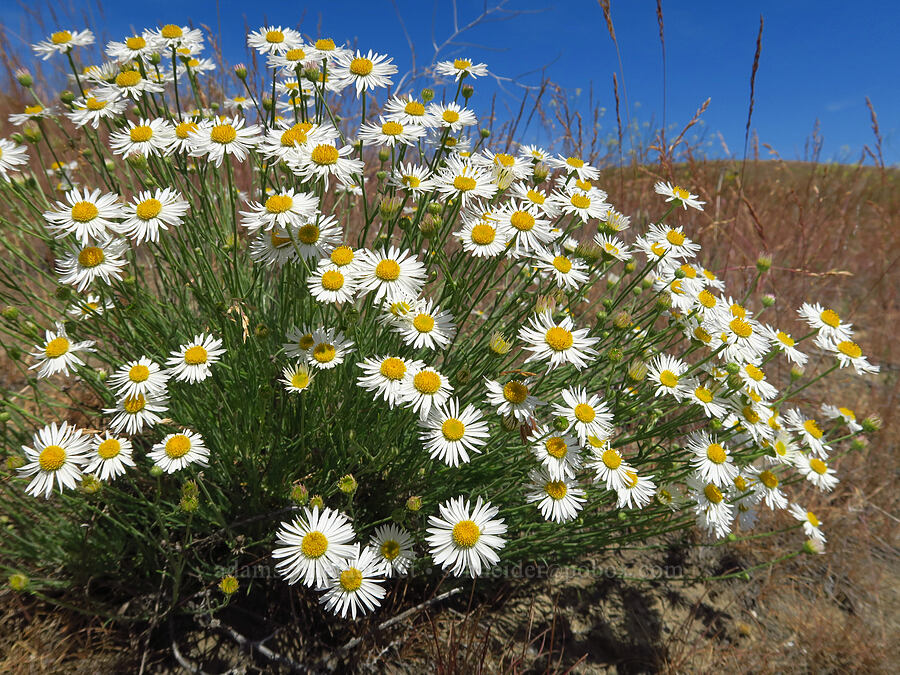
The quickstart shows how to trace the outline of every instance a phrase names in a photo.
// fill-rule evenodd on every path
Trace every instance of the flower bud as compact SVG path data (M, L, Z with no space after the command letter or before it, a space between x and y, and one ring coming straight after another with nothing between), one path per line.
M236 77L241 80L245 80L248 74L246 64L240 63L234 66L233 71Z
M461 92L465 100L467 100L473 96L474 92L474 88L470 85L466 85L462 87ZM468 74L464 73L464 76Z
M627 273L632 273L634 272L636 268L636 264L633 259L627 262L624 267L624 272Z
M762 305L767 308L771 307L775 304L776 300L775 296L770 294L766 294L762 296L761 301Z
M802 549L803 553L811 555L820 555L825 553L824 545L820 541L812 539L807 539L804 543Z
M427 103L434 99L436 93L432 89L428 88L424 88L421 93L421 97L424 102Z
M765 255L763 255L758 258L756 262L756 266L757 270L761 273L765 273L771 268L772 264L772 257Z
M659 295L656 299L655 304L655 308L659 311L664 311L670 309L672 304L671 297L667 295Z
M6 319L10 321L14 321L18 319L19 315L19 311L17 307L11 306L5 306L0 314Z
M641 382L646 378L648 370L646 364L640 361L632 364L629 368L627 374L629 379L634 382Z
M507 354L511 348L511 343L502 333L495 331L490 338L489 345L491 351L496 355L501 356Z
M387 172L383 170L380 170L376 172L376 178L379 182L383 182L387 177L388 176Z
M501 423L502 428L507 431L516 431L519 427L518 422L515 417L511 415L503 416Z
M13 573L8 578L8 582L11 589L17 592L23 592L28 585L29 579L26 575L19 573Z
M866 441L862 438L854 438L850 444L850 450L857 452L861 451L865 449L867 445Z
M438 202L430 202L427 206L427 212L433 215L438 215L442 213L443 209L443 205Z
M103 485L101 481L97 479L97 477L92 474L85 473L83 476L81 481L78 486L79 491L85 494L94 494L100 491Z
M730 375L736 375L740 373L740 365L733 362L728 362L725 367L725 371Z
M598 323L604 323L608 318L608 313L604 310L598 310L596 313L596 319Z
M399 213L403 205L402 199L395 197L384 197L379 204L379 212L382 220L389 221L394 219Z
M65 90L60 93L59 97L61 102L67 106L72 104L75 99L74 93L68 90Z
M358 483L352 474L346 474L339 479L338 484L338 488L343 494L352 495L358 489Z
M33 85L33 78L29 71L25 69L16 70L15 75L16 79L20 85L24 87L29 88Z
M218 585L222 593L227 596L230 596L237 592L239 585L238 580L232 575L227 575L221 579Z
M406 502L406 509L412 512L417 512L421 509L423 504L421 496L410 496Z
M378 153L378 157L381 162L387 162L390 158L390 151L386 148L381 148Z
M863 431L867 433L873 433L880 430L883 425L883 423L880 417L876 415L869 415L861 421L861 426L863 427Z
M308 489L301 483L295 483L291 490L290 497L291 501L300 506L304 505L309 499Z
M151 52L147 57L148 61L151 65L159 65L162 59L160 54L155 52Z
M721 429L723 425L720 419L714 418L709 420L709 424L712 429L717 431Z
M14 361L18 361L22 355L22 350L17 346L13 345L7 348L7 353L10 359Z
M674 273L674 277L677 279L683 279L687 276L685 270L679 267L675 269Z
M800 379L803 377L805 372L803 368L799 366L792 366L790 373L790 377L793 382Z
M310 508L316 508L320 509L320 510L324 508L324 501L321 495L315 495L310 498L309 502Z
M254 330L255 336L259 339L265 339L269 334L269 329L267 325L263 323L261 323L256 326Z
M481 128L479 131L479 134L482 139L486 139L490 137L491 133L489 129L485 128Z
M618 363L622 361L624 357L623 351L619 347L615 347L610 349L607 353L607 357L610 362L614 363Z
M561 433L567 430L569 426L569 422L567 418L563 416L556 416L553 421L553 429Z
M39 129L35 127L30 127L26 126L22 132L29 143L35 144L35 145L39 143L43 136Z
M436 234L439 230L441 220L431 213L428 213L420 220L418 228L422 235L429 238Z
M158 465L154 465L150 468L149 472L151 476L157 478L163 475L163 469Z
M468 384L471 380L472 375L471 371L468 367L464 366L457 372L454 378L456 383L461 386Z
M626 329L631 327L632 323L632 318L629 312L623 310L616 314L613 320L613 324L615 328L622 330Z
M20 456L16 455L12 455L7 458L6 465L9 470L15 470L23 466L24 466L25 462L24 458ZM9 413L3 412L0 416L1 417L5 416L6 419L0 420L5 424L9 419Z

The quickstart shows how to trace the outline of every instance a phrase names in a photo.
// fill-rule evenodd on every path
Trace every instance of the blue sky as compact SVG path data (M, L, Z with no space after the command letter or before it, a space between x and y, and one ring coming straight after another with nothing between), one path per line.
M741 156L749 95L749 80L760 13L765 20L753 122L761 143L771 144L786 159L803 158L804 146L817 118L824 141L822 159L857 160L864 144L874 144L865 97L870 97L878 114L887 163L900 163L900 88L898 84L900 3L787 0L764 2L682 1L662 0L666 29L667 73L666 122L681 127L708 96L712 99L704 120L708 138L718 131L733 154ZM633 118L643 122L661 123L663 110L661 53L653 0L612 0L612 13L623 59L624 79L597 0L540 1L510 0L506 8L524 12L508 20L482 24L458 37L465 45L448 48L441 56L466 56L488 63L493 73L526 84L538 83L540 69L566 89L575 106L584 108L589 85L593 83L595 100L609 110L602 127L608 134L615 131L612 73L624 81ZM402 73L411 66L409 48L391 0L306 3L273 1L256 3L216 0L122 2L106 0L101 14L94 3L76 3L76 16L86 12L95 31L117 40L134 29L169 22L203 24L223 33L226 58L232 62L247 59L243 44L244 28L270 23L297 26L309 37L326 36L354 41L362 48L392 54ZM419 66L432 61L432 31L439 44L453 32L450 1L396 0L408 33L413 37ZM0 8L0 16L11 42L22 44L22 10L10 0ZM466 24L479 14L483 5L479 0L458 0L459 23ZM500 95L499 104L518 109L518 98ZM717 140L714 153L723 154Z

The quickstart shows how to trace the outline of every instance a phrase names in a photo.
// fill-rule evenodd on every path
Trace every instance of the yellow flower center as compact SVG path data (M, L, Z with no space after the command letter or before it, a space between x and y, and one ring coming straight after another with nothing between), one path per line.
M454 59L454 67L459 70L464 70L468 68L472 65L471 61L467 59Z
M861 348L855 343L851 341L841 341L837 346L839 352L852 359L860 358L862 354Z
M324 555L328 547L328 540L325 535L318 531L313 531L306 534L301 541L301 550L304 556L315 559Z
M139 364L130 368L128 375L129 379L133 382L138 383L147 381L150 375L150 371L148 367L144 365Z
M590 207L591 203L590 198L584 195L578 194L573 194L570 199L570 203L577 209L586 209Z
M282 147L292 147L296 144L304 144L307 140L307 131L310 129L299 128L304 125L302 123L292 127L281 134L280 143Z
M57 445L47 445L41 452L38 460L41 470L48 472L56 471L62 467L65 462L66 457L66 453L64 449Z
M373 62L367 58L359 57L352 60L349 67L350 72L358 76L366 76L372 73L374 66Z
M568 449L566 442L562 437L550 437L545 442L545 449L549 455L557 459L561 459L566 456Z
M307 334L300 337L298 341L298 346L301 350L306 351L312 347L313 343L313 339L311 334L307 333Z
M417 101L410 101L406 103L404 108L404 112L410 115L415 116L423 116L425 112L425 109L423 104Z
M517 405L525 402L529 394L529 389L525 384L517 380L512 380L504 385L503 392L504 398L508 401Z
M188 348L184 354L184 362L188 365L199 365L207 362L208 356L207 350L202 345L196 345Z
M745 419L751 424L757 424L760 420L760 416L752 407L748 405L742 409L742 413Z
M708 389L704 387L700 386L695 389L695 394L696 398L704 403L709 403L713 400L713 396L712 392Z
M795 340L788 335L782 331L778 331L776 335L777 339L784 345L788 347L793 347L795 344Z
M161 29L161 33L162 37L168 39L172 39L179 38L183 36L183 32L182 28L176 25L171 24L167 24Z
M593 186L592 185L591 181L587 180L576 179L575 184L578 188L586 192L591 190Z
M265 37L267 42L272 43L279 44L283 42L285 38L284 33L278 30L268 30Z
M715 464L722 464L726 462L727 458L725 449L719 443L713 443L708 446L706 453L708 459Z
M683 201L689 199L690 195L689 191L686 190L678 186L673 186L673 192L674 196Z
M299 228L297 232L297 237L300 242L307 245L313 245L318 241L320 234L319 228L315 225L311 224L307 224Z
M55 44L65 44L72 40L72 35L70 31L64 30L62 31L54 32L51 36L51 41Z
M104 101L99 100L94 97L88 97L85 102L85 106L88 110L93 111L98 111L103 109L106 107L107 103Z
M187 122L182 122L176 125L175 129L175 133L178 138L183 140L188 138L189 134L197 130L198 126L196 122L185 121Z
M479 539L481 534L480 530L476 523L471 520L462 520L455 524L452 531L452 538L454 542L458 547L468 549L473 547Z
M692 265L685 263L680 266L680 268L687 278L693 279L697 277L697 273L696 269Z
M401 270L399 264L393 260L387 259L379 262L376 267L375 272L376 277L384 281L396 281L400 275Z
M306 388L309 384L310 379L308 374L302 370L298 370L292 375L291 380L291 386L298 389L302 389Z
M476 179L466 176L456 176L453 182L454 188L461 192L465 192L473 190L477 185Z
M186 435L180 434L175 434L165 442L165 452L168 457L172 459L177 459L182 457L190 451L191 447L191 441Z
M676 279L671 282L670 286L670 290L673 294L677 294L679 295L684 294L684 290L682 288L682 280Z
M433 395L439 391L441 384L440 376L433 372L429 371L423 371L416 374L413 379L413 383L414 387L418 392L429 395Z
M745 371L749 377L753 380L758 382L763 380L765 376L764 372L759 368L752 364L747 364L745 367Z
M290 238L281 236L275 230L270 231L270 242L273 248L279 248L286 245L290 243Z
M316 345L313 350L312 355L315 360L320 363L327 363L332 361L336 355L336 349L332 344L323 342Z
M820 527L820 521L813 512L809 511L808 510L807 514L807 519L810 524L814 527Z
M339 578L339 582L344 591L351 592L357 591L361 587L363 579L362 573L356 567L352 567L341 572Z
M293 205L293 200L291 196L287 195L272 195L266 200L265 207L267 211L272 214L279 214L289 211Z
M852 420L856 419L855 413L851 409L844 407L839 407L838 410L843 416Z
M471 238L473 242L479 245L487 245L492 243L496 237L496 232L493 227L484 223L480 223L472 228L471 234Z
M119 455L121 451L121 445L120 441L114 438L109 438L104 440L98 445L97 450L98 456L105 460L111 459Z
M389 136L395 136L403 133L403 127L399 122L389 121L382 124L382 133Z
M221 144L228 144L234 141L237 137L237 133L234 127L230 124L217 124L210 130L210 137L211 141Z
M44 350L47 357L50 358L57 358L68 352L70 345L69 339L60 336L49 341Z
M148 142L153 136L153 129L148 125L139 125L130 130L129 134L132 142Z
M765 487L771 490L777 488L779 482L777 476L770 471L766 470L759 473L759 479Z
M816 421L812 419L804 421L803 426L804 430L816 439L820 439L823 435L823 431L818 426Z
M464 437L465 430L465 426L460 420L451 418L443 422L441 430L444 437L447 441L457 441Z
M100 247L89 246L82 249L78 256L78 261L81 266L87 268L92 268L101 264L105 259L105 255Z
M322 287L330 291L336 291L343 287L344 283L344 277L341 272L334 270L328 270L323 273L321 280Z
M546 494L555 500L563 499L567 493L567 487L564 481L551 481L546 483L544 487Z
M667 252L665 248L658 242L654 242L650 248L653 253L659 257L663 257Z
M128 71L123 71L117 75L115 81L116 85L123 88L134 87L142 80L141 74L137 71L130 70Z
M94 203L87 201L80 201L73 205L71 209L71 216L74 221L81 222L89 222L99 215L99 211Z
M331 254L330 258L333 263L339 266L345 266L353 262L354 256L352 249L347 246L338 246Z
M829 326L833 328L837 328L840 323L840 319L838 313L830 309L826 309L820 314L820 318L822 322Z
M445 110L442 114L442 119L449 124L457 123L460 117L457 111L451 110Z
M555 351L564 351L572 347L573 343L573 336L571 332L564 328L557 326L553 326L545 332L545 343Z
M313 162L321 166L333 165L339 160L339 153L337 149L334 145L326 144L322 145L318 145L313 150L311 154L311 158Z
M707 500L712 503L717 504L722 502L724 497L720 489L714 484L710 483L704 489L704 494Z
M30 106L26 106L24 110L25 114L31 115L35 115L43 111L43 107L40 105L32 105Z
M818 458L813 458L809 460L809 466L811 470L820 475L826 474L827 466L825 462Z
M584 403L578 403L574 409L574 414L577 420L583 423L590 423L595 419L596 413L593 407Z
M742 476L738 475L733 480L734 485L738 490L742 492L747 489L747 483L746 479Z
M158 200L154 198L149 198L139 203L136 207L136 214L139 219L144 220L149 220L155 218L161 213L162 207L162 203Z
M136 414L145 408L146 404L146 399L141 393L135 397L129 396L124 399L123 404L123 410L131 414Z
M566 158L566 164L571 167L576 169L584 167L585 162L579 158L571 157Z
M612 470L618 469L622 462L622 458L616 451L611 448L607 448L601 455L601 459L605 466Z
M683 234L675 230L669 230L666 235L666 240L674 246L680 246L684 243L685 239Z
M693 330L693 336L698 340L704 343L709 343L712 337L702 326L699 326Z
M514 166L515 162L515 158L509 154L503 153L499 153L494 156L494 162L499 165L508 168Z
M418 188L421 183L420 179L416 176L412 175L406 175L402 177L402 183L408 187L413 189Z
M382 361L379 371L382 376L388 379L396 381L403 379L406 373L407 368L403 360L395 357L389 357Z
M128 48L136 51L142 49L146 46L146 41L143 37L139 36L134 36L126 39L125 43Z
M674 373L670 370L663 370L659 376L660 383L664 386L670 388L676 387L679 381L679 376Z
M732 332L739 337L744 339L749 338L753 331L751 325L746 321L740 317L736 317L730 321L729 326Z
M380 552L383 558L387 560L392 561L398 557L400 553L400 546L398 542L394 540L387 540L380 546Z
M418 314L413 321L413 325L418 332L423 333L431 332L434 328L435 324L434 318L429 315L425 314Z
M572 262L567 257L563 256L556 256L553 261L553 265L560 273L567 274L572 268Z
M318 39L314 45L317 50L326 51L331 51L335 49L335 44L333 40L329 38L324 39Z

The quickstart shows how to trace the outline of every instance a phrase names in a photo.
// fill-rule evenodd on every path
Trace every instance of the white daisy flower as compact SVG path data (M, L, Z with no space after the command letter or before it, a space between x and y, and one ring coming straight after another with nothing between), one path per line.
M402 190L406 192L415 199L428 192L434 189L434 184L431 178L431 172L427 167L418 165L411 163L404 164L399 164L391 173L389 180L389 185Z
M156 243L159 238L159 231L179 226L183 223L184 217L191 207L178 191L171 188L164 188L154 191L142 191L128 204L124 206L123 222L114 226L117 232L128 237L138 246L145 241Z
M392 523L377 527L371 538L369 546L373 551L380 566L379 572L387 577L402 576L408 572L415 557L415 553L413 549L414 539L407 531Z
M427 540L432 558L443 570L448 570L455 576L470 575L476 577L500 561L497 552L506 545L501 536L506 533L507 527L503 520L496 518L499 509L479 497L474 507L461 496L439 505L439 516L430 516Z
M626 475L624 484L617 492L617 508L642 508L652 501L657 491L657 485L653 482L652 477L646 477L640 476L635 470L626 470Z
M437 350L446 348L452 341L456 333L456 326L450 313L437 308L432 299L423 299L416 302L412 310L404 315L397 323L394 330L400 334L405 344L415 349L426 348Z
M173 128L173 135L169 152L172 153L190 153L194 146L194 141L195 135L200 129L199 122L189 119L183 119L182 121L176 122Z
M392 246L386 251L376 251L362 250L359 255L357 277L360 293L375 292L374 302L379 305L382 301L392 303L407 296L418 297L426 280L426 267L409 251L396 248Z
M303 362L298 362L293 365L284 368L282 372L282 377L281 381L288 392L302 393L308 389L312 381L313 377L307 364Z
M580 181L591 181L599 178L599 170L588 164L580 158L572 156L564 157L560 154L555 157L547 157L544 161L552 168L559 169L569 174L574 173Z
M424 362L414 361L392 356L377 356L367 358L357 364L365 373L357 379L357 384L368 391L374 392L376 399L380 398L385 400L391 409L403 402L401 387L404 382L409 379L411 370L417 371L425 366Z
M94 474L101 481L112 480L126 472L126 467L134 467L135 463L132 457L132 444L129 439L112 434L108 430L102 435L95 435L92 439L92 450L86 459L86 465L83 473Z
M728 449L707 433L700 431L689 435L687 442L687 449L694 454L691 463L701 482L706 483L712 483L722 488L730 486L738 474L738 469L733 463Z
M104 283L109 284L113 278L117 279L121 277L123 268L127 265L127 260L123 255L129 246L126 241L119 239L114 240L107 237L97 242L97 245L87 245L72 251L58 262L57 271L61 283L72 285L80 292L93 283L95 279L100 278Z
M128 127L120 131L114 132L110 135L109 144L114 154L121 155L125 158L133 156L164 156L169 153L172 144L174 140L174 132L169 122L163 119L150 119L141 118L139 122L129 121Z
M74 489L82 477L82 470L89 447L89 441L82 432L64 421L59 427L55 422L37 431L33 437L33 447L21 446L25 456L25 464L17 470L22 477L34 476L25 490L27 494L37 496L43 493L45 498L49 498L55 482L61 491L65 488Z
M122 98L138 100L146 93L161 93L164 89L162 84L151 79L146 78L136 69L120 71L111 83L105 83L92 92L99 100L110 101Z
M487 403L497 410L497 414L504 417L511 416L520 422L527 424L532 418L537 407L546 404L530 393L531 379L525 377L512 379L503 384L485 377L485 384L488 392Z
M193 340L179 346L178 350L171 351L166 363L169 375L180 381L187 382L191 384L202 381L211 376L210 366L218 362L226 350L222 347L223 341L203 333L194 336Z
M109 426L113 432L118 433L124 430L127 434L132 436L140 433L146 426L151 427L162 421L161 413L167 412L168 400L164 395L147 397L141 394L135 397L125 397L117 401L116 408L107 408L103 410L104 414L113 416Z
M390 86L394 81L389 77L397 72L397 67L392 64L392 59L384 55L377 54L370 50L364 56L358 49L355 54L345 53L337 55L331 63L330 71L335 78L342 82L344 86L354 85L359 96L363 91Z
M189 54L201 50L203 41L202 32L198 29L192 29L187 26L181 26L174 24L167 24L154 31L148 31L156 49L160 51L164 50L167 52L174 48L176 49L180 48L187 49Z
M458 398L449 398L446 404L434 406L426 419L419 422L423 432L420 436L425 450L429 452L432 459L439 459L446 464L454 467L470 461L469 453L480 454L490 435L487 423L483 421L483 414L471 404L461 410Z
M264 27L249 33L247 37L247 45L262 55L282 53L301 45L303 41L300 33L294 29L279 27Z
M296 157L288 157L286 160L292 171L303 180L322 181L326 190L332 176L344 184L350 184L355 182L364 169L364 164L362 160L349 157L355 152L351 145L345 145L338 148L335 142L322 140L314 144L310 142L306 146L300 147Z
M824 433L815 419L805 417L796 409L788 409L784 414L785 426L788 430L799 434L802 440L811 450L813 454L820 458L825 459L831 451L830 446L823 440Z
M307 285L311 294L318 302L327 303L335 303L352 302L356 290L354 279L345 275L340 268L332 263L327 259L320 260L315 270L307 277Z
M535 257L535 265L542 273L554 279L557 287L574 291L588 281L587 266L579 259L565 255L557 246L550 250L537 250Z
M527 159L504 153L495 153L490 150L484 150L483 154L479 154L472 157L473 163L490 169L493 180L501 190L505 190L516 181L523 181L533 175L533 163Z
M307 354L308 363L313 367L324 370L332 369L343 362L345 357L354 349L354 342L345 338L344 334L334 328L318 328L312 332L312 344Z
M734 517L733 507L728 501L727 497L728 493L723 491L713 483L703 483L695 481L689 481L689 495L695 503L695 512L697 516L697 526L716 538L724 538L730 532Z
M838 313L831 309L827 309L818 303L813 304L805 303L796 311L812 329L817 330L819 335L837 342L852 340L852 324L842 322Z
M530 186L524 182L516 182L510 187L509 195L524 203L528 207L534 207L541 211L544 215L555 219L559 214L558 207L551 197L548 196L546 192L534 186Z
M297 262L300 258L290 236L286 231L276 227L267 233L262 232L250 241L249 254L253 260L268 265L273 265L280 267L289 262Z
M274 549L272 555L277 560L276 569L290 585L300 580L309 588L321 588L325 586L334 568L343 560L355 555L356 551L351 544L355 534L346 515L338 511L328 508L321 510L317 507L310 508L304 507L302 513L291 522L282 522L276 536L279 547Z
M359 544L353 544L351 556L338 560L330 573L320 602L329 611L344 618L350 617L355 620L358 614L362 615L375 610L379 605L386 592L381 585L384 581L381 571L382 566L375 551L367 547L361 551Z
M300 42L292 47L281 52L270 53L267 58L268 65L272 68L280 70L279 74L284 77L296 77L297 68L303 69L308 65L315 65L315 61L310 55L308 46Z
M12 171L18 172L20 166L25 165L28 160L28 156L25 147L14 143L6 139L0 139L0 177L7 181L11 181L9 173Z
M774 510L786 508L788 503L787 498L779 487L780 483L778 476L772 469L764 469L759 471L748 466L747 471L751 488L753 501L757 503L764 502L768 508Z
M392 97L385 105L384 111L386 119L393 120L405 125L416 125L426 127L430 127L436 124L431 115L426 112L425 105L420 101L411 95L399 97Z
M798 457L799 451L791 436L783 430L779 430L772 441L764 441L763 446L771 448L773 455L765 457L772 464L780 464L793 465Z
M841 368L852 366L857 375L874 374L880 372L880 367L869 363L858 344L850 340L837 341L832 338L825 337L820 333L814 340L816 346L830 353L836 357Z
M189 142L191 147L190 154L196 157L206 157L208 161L218 168L226 155L233 156L236 161L241 162L245 161L254 147L258 144L260 127L256 125L245 126L245 119L239 115L231 118L217 116L212 120L200 122L195 130L190 132Z
M727 410L721 401L717 398L712 390L701 384L696 384L686 399L692 403L700 406L708 418L722 419L726 414Z
M156 47L153 43L152 37L147 30L140 35L133 35L120 42L114 41L110 41L106 47L106 54L111 58L121 64L126 64L135 60L139 60L148 63L150 56L156 52Z
M532 255L544 251L544 246L557 237L550 229L550 221L541 216L541 211L535 207L517 203L515 199L505 204L496 212L496 216L501 226L513 235L513 245L509 252L510 256L515 258L525 255Z
M140 394L155 396L165 393L169 374L148 357L143 356L136 360L130 361L117 369L108 379L108 383L118 396L128 396L135 397Z
M592 348L600 339L588 337L589 329L575 329L573 319L569 315L558 321L553 319L551 312L547 310L534 315L529 320L529 325L521 328L519 332L520 339L527 343L524 349L533 353L524 361L548 361L548 371L568 363L572 364L578 370L587 367L588 363L596 358L597 352Z
M40 360L28 369L40 368L37 374L38 378L46 378L58 373L68 376L71 369L74 373L76 366L83 366L84 362L78 352L88 353L96 351L93 347L95 342L90 340L77 342L70 341L63 323L55 322L56 331L46 330L44 344L35 346L36 351L30 354Z
M474 64L470 59L460 58L451 61L441 61L436 63L434 67L435 74L439 76L450 77L458 81L468 76L472 78L482 77L488 75L487 65L483 63Z
M583 223L592 218L602 219L611 207L605 200L607 193L597 190L586 192L576 189L569 191L555 193L549 200L557 211L568 215L577 216Z
M297 228L314 220L318 212L319 202L316 195L295 191L292 187L268 196L264 204L253 201L246 202L250 210L240 212L241 218L241 223L251 234L255 234L261 230L268 232L277 227L282 229Z
M661 223L650 225L648 232L644 235L644 240L660 247L666 252L666 260L670 262L681 261L694 257L701 247L683 234L683 226L673 227Z
M398 145L413 145L426 134L427 129L422 126L409 124L405 125L400 122L379 117L378 123L369 122L360 127L358 135L360 140L367 144L390 147L394 147Z
M820 490L825 492L829 492L836 486L839 481L834 470L829 467L825 461L811 454L797 453L795 456L795 465L798 471L805 479L813 484Z
M788 509L793 517L802 523L804 533L807 537L815 540L823 544L827 541L824 535L820 530L821 522L817 516L812 512L804 509L796 504L790 504Z
M243 96L235 96L232 98L226 98L224 104L226 110L233 113L240 112L245 113L254 107L253 101Z
M698 195L693 195L687 190L676 185L660 181L653 186L656 193L667 197L666 202L674 202L674 206L682 205L685 211L689 207L702 211L704 202L697 199Z
M304 325L300 327L292 326L288 331L286 335L287 342L282 344L282 348L288 357L295 358L299 357L306 361L308 354L314 343L313 334L313 330Z
M110 193L102 194L100 188L89 192L86 188L82 191L77 188L66 193L65 202L57 201L54 210L43 213L43 217L49 224L48 228L58 240L72 233L82 245L87 245L91 239L103 239L107 234L106 229L116 230L115 220L123 217L124 213L118 195Z
M477 121L476 115L470 110L461 106L454 102L447 103L446 105L435 102L428 105L428 114L431 119L431 126L456 132L460 131L466 127L476 125Z
M762 399L767 401L776 397L778 393L777 387L766 381L764 370L755 365L749 363L744 365L740 368L739 375L744 384L746 390Z
M577 472L582 467L582 456L579 443L576 438L569 433L558 433L553 431L545 425L537 424L527 439L533 453L549 476L555 480L563 480L574 479Z
M594 482L605 484L606 488L617 492L625 487L630 479L628 473L634 473L634 469L624 461L621 453L607 442L603 442L600 447L594 448L594 452L584 465L595 472Z
M89 294L84 298L75 298L72 302L68 310L68 314L73 317L82 320L101 315L107 310L114 308L116 304L111 300L103 301L99 295L93 294Z
M574 481L556 478L552 477L545 469L535 469L530 472L529 477L532 483L527 489L525 499L528 504L536 502L544 520L562 523L576 519L585 502L584 491Z
M332 250L329 256L329 260L333 264L346 276L356 280L358 273L360 260L353 248L343 243Z
M39 104L25 106L23 113L16 113L8 116L10 123L20 126L25 124L30 121L37 121L43 119L52 117L56 111L52 108L45 108Z
M487 212L479 211L479 216L463 213L463 229L452 234L459 238L464 251L476 257L495 257L503 254L512 237L512 233L509 228L498 219L495 212Z
M465 158L453 154L434 177L435 190L449 198L458 198L464 209L473 199L491 199L497 191L497 186L493 183L490 173L483 168L475 166Z
M717 303L715 308L705 313L703 323L704 329L725 347L720 354L720 358L726 361L752 363L761 361L771 347L760 325L740 306L726 300Z
M795 339L789 334L765 324L760 324L760 331L769 341L773 347L782 352L789 361L801 367L805 365L808 359L807 355L801 352L795 347L796 343Z
M550 153L536 145L523 145L519 144L519 155L531 160L541 162L546 162L551 157Z
M402 403L419 413L420 419L425 421L433 407L440 406L444 404L453 392L453 386L449 383L449 379L431 366L418 366L414 368L410 367L408 377L400 382L400 394Z
M88 46L94 43L94 36L91 30L86 30L80 31L74 30L60 30L51 34L48 39L43 40L31 46L34 52L44 60L48 60L52 56L56 54L65 54L76 47Z
M607 404L598 395L588 395L583 387L569 387L560 392L565 404L553 404L554 415L565 417L570 425L570 430L576 434L580 442L584 445L589 435L599 438L608 438L613 432L612 426L613 416Z
M205 446L201 434L185 429L180 432L169 434L153 446L147 457L163 469L166 473L170 474L183 469L190 464L208 465L209 451Z
M329 67L337 57L353 54L350 50L344 47L338 47L331 38L319 38L308 48L309 58L318 62L327 61Z
M857 432L862 430L862 426L857 422L857 418L853 410L845 407L839 407L828 404L823 404L821 408L821 412L830 419L841 419L848 427L851 432Z

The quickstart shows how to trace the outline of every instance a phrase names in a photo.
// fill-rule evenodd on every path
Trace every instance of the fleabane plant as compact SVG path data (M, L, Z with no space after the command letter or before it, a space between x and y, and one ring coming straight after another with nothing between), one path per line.
M815 409L796 396L833 371L877 372L834 309L804 303L791 325L767 323L772 300L733 295L704 263L693 228L667 224L674 210L702 210L704 202L684 188L660 181L654 217L639 224L610 204L590 161L525 144L492 148L472 109L470 80L489 76L487 66L463 58L435 64L436 89L387 94L397 70L389 55L349 49L326 37L308 43L296 30L264 26L247 37L266 65L263 79L234 68L232 97L214 99L200 31L168 24L106 45L109 62L84 68L79 57L94 38L90 31L60 30L35 46L36 54L70 63L73 89L55 110L41 99L28 72L17 74L28 101L12 119L22 132L1 141L3 346L28 385L6 393L3 431L11 475L0 492L15 541L4 560L48 586L100 576L120 592L163 589L171 609L201 595L227 570L269 559L285 583L309 586L328 611L349 618L377 610L402 575L476 577L525 558L556 562L695 526L709 539L746 535L762 511L786 511L782 518L820 547L826 540L818 517L795 501L838 483L832 463L858 433L878 427L837 402Z

